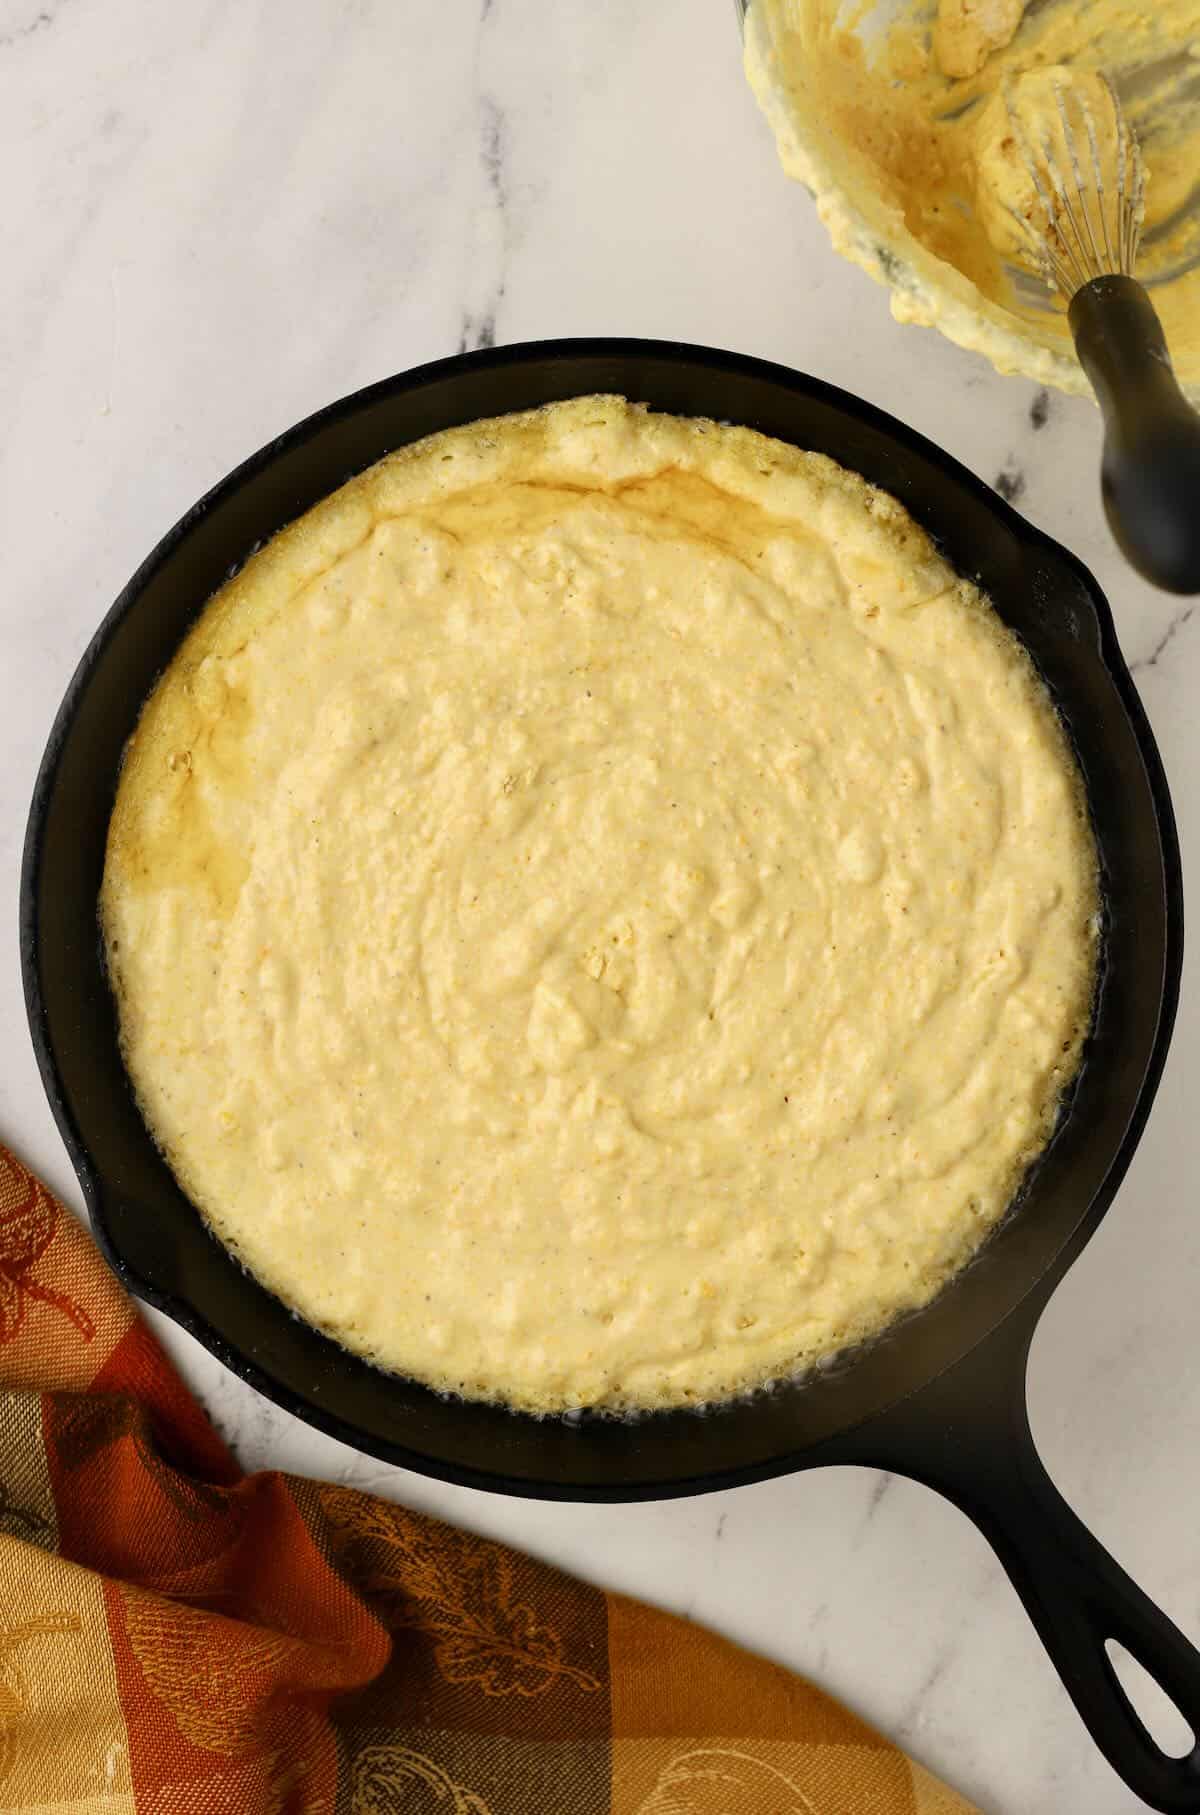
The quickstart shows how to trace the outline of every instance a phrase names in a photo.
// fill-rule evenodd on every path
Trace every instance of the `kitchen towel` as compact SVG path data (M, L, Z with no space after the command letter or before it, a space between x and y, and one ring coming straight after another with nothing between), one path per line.
M185 1387L84 1229L4 1146L0 1145L0 1810L65 1815L574 1815L970 1815L971 1806L817 1687L687 1622L578 1582L527 1557L363 1492L273 1472L245 1475Z

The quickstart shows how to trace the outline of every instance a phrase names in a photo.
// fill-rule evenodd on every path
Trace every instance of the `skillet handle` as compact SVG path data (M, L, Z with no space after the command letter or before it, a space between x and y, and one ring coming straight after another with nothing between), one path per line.
M1026 1322L1018 1312L951 1369L856 1435L857 1459L892 1469L930 1486L958 1505L986 1536L1014 1585L1091 1736L1130 1790L1163 1815L1191 1815L1200 1810L1200 1742L1182 1757L1171 1757L1153 1740L1127 1697L1104 1647L1107 1639L1121 1644L1163 1689L1200 1740L1200 1653L1127 1575L1069 1507L1040 1463L1028 1421L1025 1390L1026 1359L1036 1319Z

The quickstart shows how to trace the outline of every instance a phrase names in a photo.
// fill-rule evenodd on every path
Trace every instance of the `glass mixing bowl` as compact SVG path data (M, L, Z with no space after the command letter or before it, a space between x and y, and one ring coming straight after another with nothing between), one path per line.
M1181 383L1200 402L1200 0L1158 0L1153 8L1124 0L1030 0L1011 44L994 52L975 75L954 80L941 74L930 46L937 6L928 0L735 0L743 31L746 73L774 133L784 169L811 190L835 248L889 288L896 319L936 327L952 341L986 355L997 368L1075 393L1089 389L1075 356L1063 307L1032 271L1007 262L992 247L976 216L972 135L981 111L1007 74L1050 63L1107 70L1142 147L1147 170L1147 216L1136 273L1154 294Z

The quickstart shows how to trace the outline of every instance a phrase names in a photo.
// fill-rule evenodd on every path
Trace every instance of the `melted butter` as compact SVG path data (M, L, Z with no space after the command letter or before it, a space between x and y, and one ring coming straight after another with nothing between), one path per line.
M139 778L146 795L145 809L130 826L125 862L128 887L154 892L167 888L203 898L209 911L222 919L232 913L249 870L245 835L229 826L231 801L246 794L247 779L243 759L243 741L250 709L248 700L226 681L220 662L206 657L172 691L174 709L169 736L156 737L152 756L135 755L135 761L147 760L154 772Z
M977 592L955 577L896 503L826 461L757 436L592 398L443 435L384 461L269 547L215 600L152 696L132 744L113 816L102 901L127 1061L145 1113L184 1185L222 1239L300 1314L379 1363L448 1389L539 1410L717 1399L812 1362L930 1297L1002 1214L1077 1062L1094 970L1095 865L1076 777L1058 724L1028 661Z

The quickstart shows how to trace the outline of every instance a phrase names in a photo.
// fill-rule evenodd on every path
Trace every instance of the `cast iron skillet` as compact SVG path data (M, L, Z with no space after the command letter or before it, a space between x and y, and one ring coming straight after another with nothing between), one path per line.
M1086 571L928 441L830 385L752 359L670 343L594 340L533 344L450 359L380 383L312 417L258 453L200 502L162 542L126 587L85 653L57 717L39 776L27 832L21 898L21 949L29 1020L44 1082L106 1256L128 1288L176 1319L230 1368L299 1417L361 1449L433 1476L491 1490L561 1499L622 1500L697 1493L833 1462L893 1468L942 1491L974 1520L995 1547L1095 1740L1131 1788L1159 1811L1200 1811L1200 1749L1173 1759L1154 1743L1125 1696L1104 1648L1111 1638L1140 1660L1200 1732L1200 1656L1111 1559L1062 1500L1037 1459L1025 1414L1024 1371L1033 1329L1049 1295L1108 1207L1143 1127L1159 1078L1176 1007L1182 943L1181 877L1172 810L1157 751L1118 647L1107 603ZM122 750L150 686L211 593L260 541L396 445L468 420L597 390L618 392L662 410L732 420L826 453L899 497L962 572L976 576L1037 660L1068 724L1082 766L1103 863L1106 922L1102 987L1084 1069L1057 1133L1016 1209L973 1265L935 1303L839 1367L705 1416L666 1412L635 1422L541 1420L454 1401L373 1370L300 1322L241 1270L203 1226L148 1138L123 1071L98 939L96 907L106 829Z

